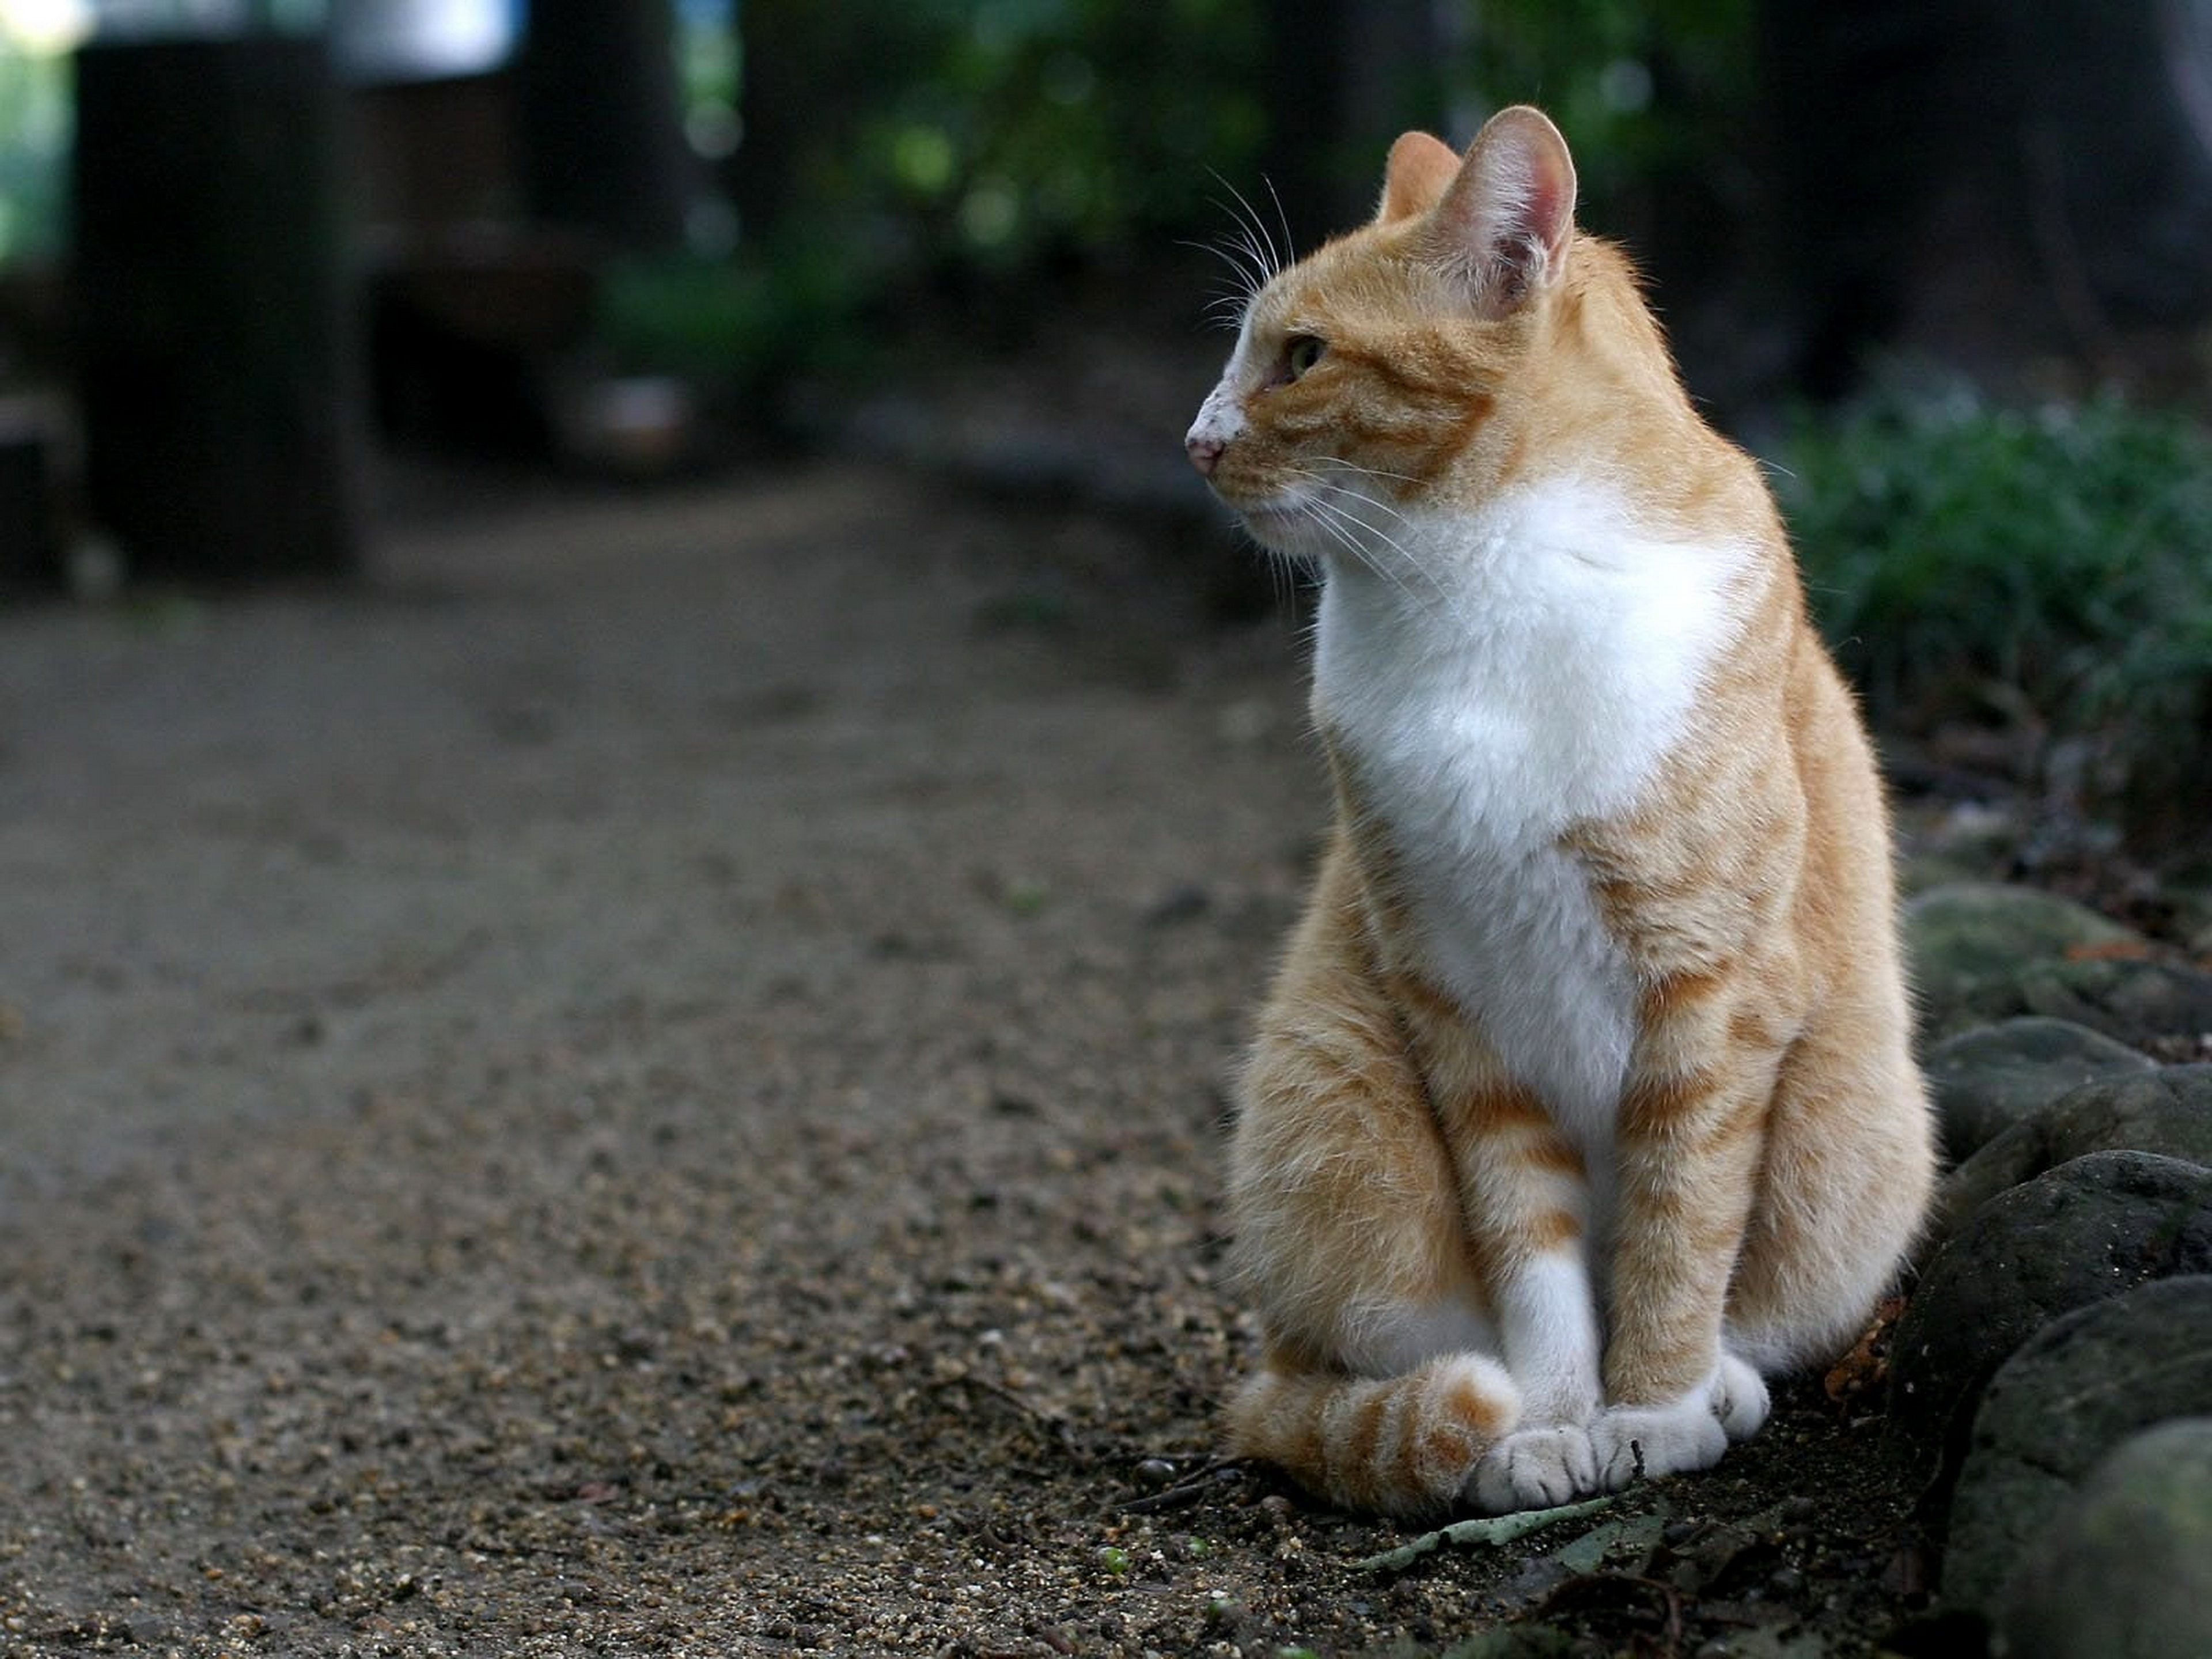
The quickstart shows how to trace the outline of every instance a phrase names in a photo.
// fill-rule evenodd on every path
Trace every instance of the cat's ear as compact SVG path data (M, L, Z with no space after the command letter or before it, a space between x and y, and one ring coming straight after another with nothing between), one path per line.
M1500 112L1486 123L1434 210L1429 233L1440 261L1468 281L1476 307L1485 316L1502 317L1518 308L1562 274L1572 232L1577 177L1565 141L1549 118L1530 106L1516 106Z
M1384 185L1375 222L1385 225L1426 211L1441 198L1460 168L1459 154L1437 138L1423 131L1407 131L1395 141L1389 153Z

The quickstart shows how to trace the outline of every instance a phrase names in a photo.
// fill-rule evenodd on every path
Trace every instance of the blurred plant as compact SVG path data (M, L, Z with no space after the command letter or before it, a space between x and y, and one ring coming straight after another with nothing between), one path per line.
M1472 41L1465 69L1473 91L1486 106L1525 100L1541 104L1571 137L1586 197L1602 203L1615 198L1633 181L1694 161L1708 166L1726 156L1752 99L1754 80L1753 0L1462 0Z
M599 331L619 371L631 373L686 372L743 396L793 372L839 374L857 369L868 360L869 342L854 323L876 294L861 269L818 250L796 247L775 262L684 254L623 260L609 266L602 283Z
M1936 396L1885 393L1833 418L1802 422L1786 447L1779 488L1805 567L1812 605L1879 722L1922 728L1949 717L1998 717L2031 728L2046 775L2058 756L2086 760L2085 791L2146 832L2207 793L2200 762L2212 708L2212 436L2183 416L2134 410L2112 397L2029 410L1995 406L1961 389Z
M742 88L726 176L742 215L734 246L617 271L604 317L617 356L635 367L690 368L750 386L792 372L864 364L868 341L914 318L911 296L936 284L1032 276L1063 259L1169 244L1196 226L1218 227L1211 169L1251 178L1265 124L1256 84L1258 0L1168 0L1148 9L1092 0L859 0L830 9L812 0L744 0L736 63L686 48L692 92L734 67Z
M848 351L851 337L914 321L913 295L934 286L1054 277L1074 263L1139 258L1224 231L1226 184L1265 204L1264 161L1285 125L1312 118L1301 88L1354 71L1317 53L1284 86L1282 32L1299 27L1304 9L1279 0L1167 0L1138 8L1114 0L746 0L737 14L738 52L708 29L685 36L695 143L720 164L738 213L733 248L618 276L608 313L620 356L757 380ZM1442 129L1447 94L1481 108L1532 97L1549 106L1571 134L1587 188L1620 217L1626 185L1726 151L1751 94L1752 0L1444 0L1457 11L1450 61L1397 64ZM1390 134L1338 134L1364 179ZM735 112L721 101L733 72L740 89Z
M69 66L64 42L16 37L9 27L0 27L0 264L26 255L55 253L63 238L65 160L70 137Z
M873 42L861 64L878 75L851 129L807 157L811 200L838 204L911 259L1006 270L1059 251L1096 252L1189 220L1212 187L1206 169L1249 173L1264 131L1264 111L1253 87L1260 57L1256 0L1171 0L1141 9L1103 0L869 0L837 25L847 38Z

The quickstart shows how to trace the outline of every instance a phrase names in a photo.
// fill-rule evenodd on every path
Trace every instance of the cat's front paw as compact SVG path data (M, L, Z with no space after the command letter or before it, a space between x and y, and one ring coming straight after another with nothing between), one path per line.
M1747 1440L1764 1425L1771 1407L1766 1383L1748 1363L1724 1351L1711 1379L1669 1404L1656 1407L1613 1406L1599 1414L1590 1431L1600 1480L1605 1489L1617 1491L1638 1477L1653 1478L1709 1468L1718 1462L1729 1443Z
M1716 1410L1715 1389L1708 1385L1694 1389L1676 1401L1659 1407L1617 1406L1606 1409L1591 1426L1590 1436L1601 1486L1607 1491L1619 1491L1638 1478L1657 1479L1678 1473L1708 1468L1720 1462L1731 1437Z
M1769 1392L1764 1381L1747 1362L1724 1352L1709 1397L1712 1411L1730 1442L1741 1443L1753 1436L1766 1420L1770 1409Z
M1598 1489L1598 1468L1589 1431L1578 1424L1520 1429L1503 1437L1482 1455L1462 1491L1464 1499L1487 1515L1560 1505Z

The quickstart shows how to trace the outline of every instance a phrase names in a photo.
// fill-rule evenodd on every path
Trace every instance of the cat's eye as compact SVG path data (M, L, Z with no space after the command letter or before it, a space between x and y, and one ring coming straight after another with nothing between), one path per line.
M1287 342L1285 360L1288 379L1297 380L1316 366L1326 350L1325 342L1313 336L1297 336Z

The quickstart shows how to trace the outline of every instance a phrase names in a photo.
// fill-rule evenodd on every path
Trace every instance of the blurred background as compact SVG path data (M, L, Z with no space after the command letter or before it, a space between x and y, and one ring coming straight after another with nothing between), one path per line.
M2212 313L2212 4L2204 0L0 0L0 576L14 595L356 573L389 514L531 478L649 483L805 452L884 456L1013 491L1196 525L1238 560L1178 454L1178 434L1226 346L1206 310L1237 279L1218 248L1255 230L1298 248L1364 217L1389 137L1421 125L1462 143L1503 102L1543 103L1575 144L1585 226L1626 242L1644 268L1692 389L1717 422L1771 462L1828 629L1886 728L1939 742L1922 763L1998 768L2096 806L2142 847L2185 842L2212 802L2200 758L2212 719L2212 474L2203 431Z

